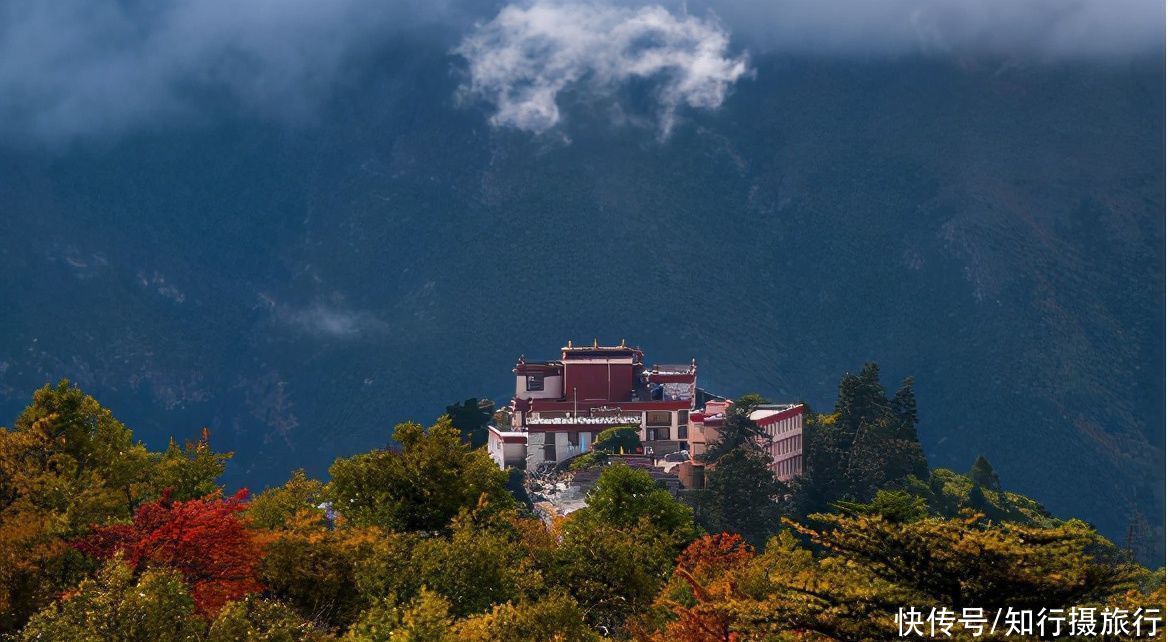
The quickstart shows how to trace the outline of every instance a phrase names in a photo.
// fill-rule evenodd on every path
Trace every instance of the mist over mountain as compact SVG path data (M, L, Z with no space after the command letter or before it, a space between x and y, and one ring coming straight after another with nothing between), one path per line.
M215 22L214 13L151 14L158 23L181 26L187 45L145 70L120 67L122 53L65 71L48 51L48 75L35 87L9 55L0 60L0 221L0 424L16 416L35 387L64 376L77 381L155 447L210 427L214 446L236 451L228 484L277 484L296 466L321 475L334 457L384 444L393 422L432 419L449 403L478 395L505 399L516 356L551 357L567 339L638 342L653 361L698 360L701 386L726 394L753 391L827 410L840 374L876 360L888 379L916 378L923 442L930 464L964 470L983 453L1010 487L1040 500L1059 516L1082 516L1119 541L1137 513L1164 532L1164 70L1155 39L1115 24L1094 56L1073 55L1074 15L1034 50L1010 43L1036 41L1004 32L989 45L954 27L965 3L915 19L919 29L881 49L856 50L847 24L824 20L823 52L759 28L720 6L655 12L611 5L562 24L562 4L517 5L509 23L497 7L447 7L406 31L392 14L362 21L364 4L351 1L328 15L286 20L334 57L299 57L256 43L265 21L209 41L191 25ZM623 55L597 53L562 34L565 25L632 30ZM558 64L502 66L477 76L475 61L502 50ZM31 35L9 20L0 51L36 52L20 42ZM10 3L9 14L57 25L28 3ZM142 39L139 52L173 51L168 37ZM99 29L71 42L99 41L113 32ZM189 74L210 59L222 73ZM334 43L360 22L361 37Z

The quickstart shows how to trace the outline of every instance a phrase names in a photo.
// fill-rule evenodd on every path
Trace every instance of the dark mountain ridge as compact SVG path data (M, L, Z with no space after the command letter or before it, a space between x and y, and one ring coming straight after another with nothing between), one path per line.
M278 483L296 466L320 475L335 456L378 446L399 419L429 420L447 404L476 394L505 399L515 356L551 356L566 339L629 339L658 361L697 359L702 386L728 394L751 391L827 409L840 373L877 360L889 381L912 374L917 380L923 445L932 465L962 470L984 453L1011 487L1044 503L1055 515L1085 517L1117 541L1137 513L1163 532L1164 390L1164 77L1162 64L1036 66L928 59L860 63L762 56L718 112L688 113L667 141L636 121L653 117L645 86L606 100L572 95L562 127L540 136L490 128L482 105L458 104L458 62L440 48L412 46L386 51L378 64L348 78L313 123L274 125L231 116L57 150L6 149L0 161L0 417L15 417L35 387L63 376L78 381L155 447L210 425L216 448L237 451L228 485Z

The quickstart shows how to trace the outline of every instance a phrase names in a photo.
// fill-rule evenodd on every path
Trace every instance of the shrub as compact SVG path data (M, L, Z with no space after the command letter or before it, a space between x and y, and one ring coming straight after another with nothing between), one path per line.
M611 453L636 453L641 446L638 428L627 426L609 428L603 431L598 435L593 445L593 450Z

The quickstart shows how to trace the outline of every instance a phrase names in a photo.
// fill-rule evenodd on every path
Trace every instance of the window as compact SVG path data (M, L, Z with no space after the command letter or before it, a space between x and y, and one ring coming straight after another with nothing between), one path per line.
M547 461L557 461L556 452L556 433L549 432L544 434L544 459Z
M672 423L672 413L669 411L648 411L646 414L646 425L655 426L670 426Z
M688 439L688 423L679 423L678 428L678 439L683 440Z
M528 375L526 381L526 391L544 391L544 379L543 375Z
M573 448L578 448L581 442L579 436L579 432L572 431L568 433L568 445Z

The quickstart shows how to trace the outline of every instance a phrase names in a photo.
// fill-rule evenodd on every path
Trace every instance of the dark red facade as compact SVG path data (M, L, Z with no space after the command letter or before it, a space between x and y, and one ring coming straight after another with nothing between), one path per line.
M565 347L561 354L564 376L564 398L569 400L623 402L632 400L643 366L643 354L639 349L624 347L594 347L579 348Z
M574 363L567 360L564 364L564 389L565 397L582 401L590 401L597 400L619 402L630 401L635 384L635 366L631 364L591 363Z

